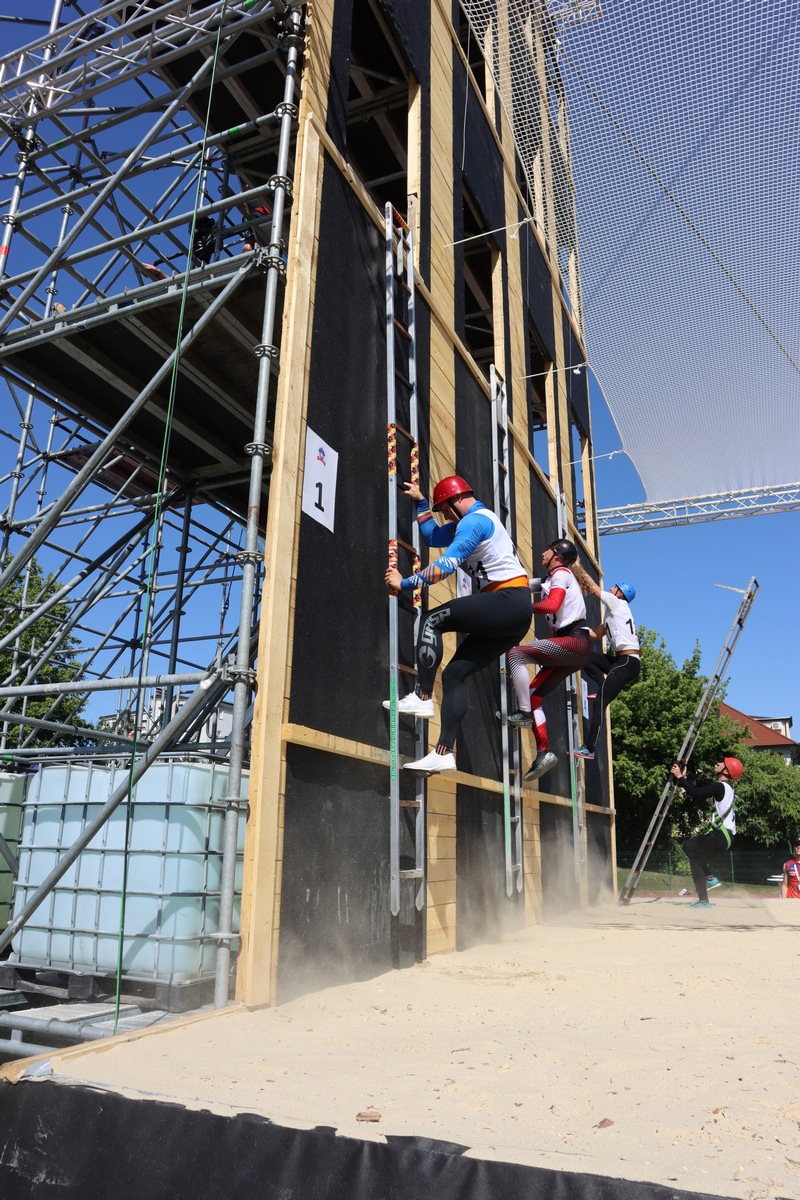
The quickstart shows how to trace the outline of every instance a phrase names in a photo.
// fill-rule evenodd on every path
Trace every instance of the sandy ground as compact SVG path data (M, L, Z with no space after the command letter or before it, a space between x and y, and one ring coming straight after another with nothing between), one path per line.
M610 903L511 936L502 945L475 948L361 983L313 993L276 1009L230 1011L126 1043L73 1050L53 1060L56 1079L102 1086L133 1096L168 1099L225 1113L252 1110L285 1125L333 1125L344 1135L382 1140L385 1134L418 1134L462 1143L475 1156L653 1182L732 1197L800 1197L800 1091L798 1087L800 903L716 893L712 911L690 910L685 899L637 899L627 908ZM359 1123L356 1115L372 1109L381 1119Z

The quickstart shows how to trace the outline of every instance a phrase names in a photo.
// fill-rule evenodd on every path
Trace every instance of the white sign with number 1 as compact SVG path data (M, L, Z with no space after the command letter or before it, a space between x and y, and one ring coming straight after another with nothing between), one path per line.
M333 532L334 528L337 471L338 467L338 453L329 446L308 427L306 438L304 478L302 500L302 511Z

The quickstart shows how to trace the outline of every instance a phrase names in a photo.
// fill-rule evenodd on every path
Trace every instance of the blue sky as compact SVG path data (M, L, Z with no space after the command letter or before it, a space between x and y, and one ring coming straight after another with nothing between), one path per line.
M713 671L742 597L715 584L745 589L753 575L761 586L730 663L727 702L751 715L794 716L793 737L800 741L800 660L795 614L800 584L800 511L725 520L686 526L603 536L600 547L603 571L608 585L617 577L628 579L638 588L634 608L636 620L661 634L679 664L691 654L696 640L701 643L703 672ZM598 508L644 502L644 491L626 454L595 460ZM597 387L592 389L592 417L595 456L599 456L620 448L620 438Z

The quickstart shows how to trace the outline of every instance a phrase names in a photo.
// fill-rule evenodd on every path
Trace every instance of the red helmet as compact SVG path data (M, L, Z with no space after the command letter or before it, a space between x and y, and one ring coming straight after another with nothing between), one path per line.
M731 780L736 781L744 774L744 766L738 758L728 756L723 759L724 765Z
M472 487L460 476L449 476L439 481L434 488L433 497L433 509L438 511L443 503L449 500L453 500L460 496L467 494L472 495Z

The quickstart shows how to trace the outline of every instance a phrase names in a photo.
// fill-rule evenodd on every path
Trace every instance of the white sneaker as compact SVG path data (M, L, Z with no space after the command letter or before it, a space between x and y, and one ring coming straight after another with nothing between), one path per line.
M425 756L417 761L404 764L404 768L421 775L429 775L457 769L454 754L450 752L439 754L435 750L430 752Z
M434 717L434 704L432 698L423 701L414 691L397 702L397 710L399 715L410 715L420 718L427 719ZM391 702L387 700L383 702L383 708L391 710Z

